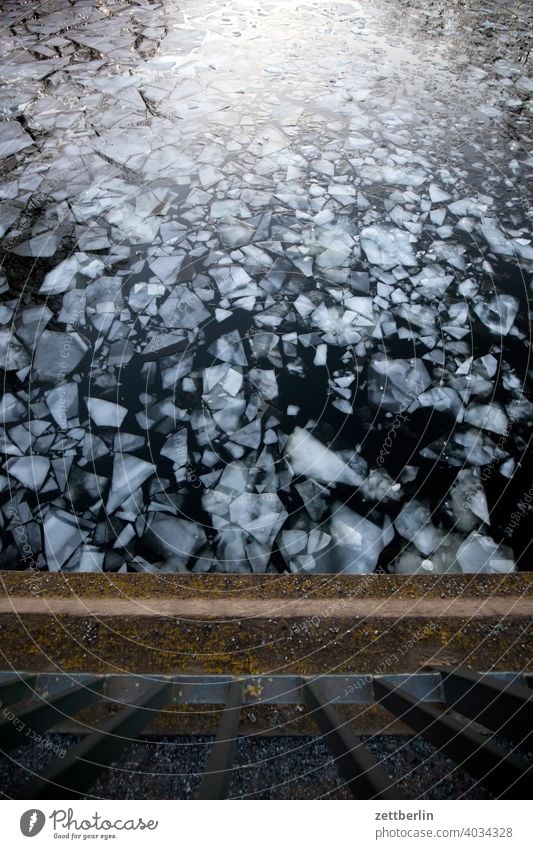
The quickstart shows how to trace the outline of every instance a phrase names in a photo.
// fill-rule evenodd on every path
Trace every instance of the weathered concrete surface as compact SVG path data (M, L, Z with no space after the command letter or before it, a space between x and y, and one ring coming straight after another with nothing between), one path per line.
M246 674L415 672L431 662L460 663L472 668L531 670L531 653L528 630L533 612L532 575L420 578L386 576L344 577L175 575L155 576L22 575L4 572L0 600L0 633L3 669L75 671Z

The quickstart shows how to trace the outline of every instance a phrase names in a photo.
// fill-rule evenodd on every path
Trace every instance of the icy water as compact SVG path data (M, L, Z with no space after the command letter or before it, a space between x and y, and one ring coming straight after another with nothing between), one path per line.
M527 182L532 163L528 4L517 2L323 2L184 1L3 2L0 71L0 232L3 237L0 282L0 355L3 371L0 565L8 569L106 571L501 572L530 567L532 467L528 446L532 417L530 352L531 246Z

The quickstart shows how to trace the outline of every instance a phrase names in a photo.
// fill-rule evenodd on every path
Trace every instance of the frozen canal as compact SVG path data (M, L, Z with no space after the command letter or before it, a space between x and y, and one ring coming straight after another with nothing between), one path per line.
M334 2L324 0L59 0L2 2L0 80L0 233L3 237L0 283L0 355L2 368L1 568L98 571L356 572L502 572L531 567L532 467L527 451L531 431L529 281L533 252L528 229L532 74L528 61L528 3L445 0Z

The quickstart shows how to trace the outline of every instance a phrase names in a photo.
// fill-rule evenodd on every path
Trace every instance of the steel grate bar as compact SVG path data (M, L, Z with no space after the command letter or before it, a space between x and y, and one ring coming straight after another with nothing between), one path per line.
M85 684L72 686L49 699L39 694L40 703L30 705L20 711L12 712L5 717L0 723L0 749L6 752L18 746L27 744L37 735L49 729L66 718L69 718L91 704L99 695L104 682L101 678L95 677Z
M116 716L104 723L100 729L92 733L71 749L63 760L57 759L36 779L28 787L28 798L35 799L75 798L83 794L110 763L116 760L127 746L132 742L152 718L152 713L164 707L168 703L170 684L154 685L134 704L120 711Z
M513 683L505 683L488 674L482 674L463 669L453 669L437 667L442 677L444 690L448 706L497 733L512 740L529 751L533 751L533 693L526 687Z
M391 781L375 759L373 755L333 706L329 703L316 683L304 682L302 686L306 704L321 732L322 738L334 756L337 768L340 774L347 783L353 796L359 799L404 799L404 795L396 783Z
M5 707L23 700L33 693L33 688L37 675L22 675L14 675L0 685L0 706Z
M519 798L529 787L532 767L519 756L502 748L480 734L472 730L456 719L429 705L420 703L400 687L395 688L390 684L376 677L374 684L376 698L379 703L449 756L460 766L502 798Z
M240 718L242 699L242 682L236 679L229 686L227 701L222 713L221 719L213 746L209 756L196 799L202 800L219 800L228 798Z

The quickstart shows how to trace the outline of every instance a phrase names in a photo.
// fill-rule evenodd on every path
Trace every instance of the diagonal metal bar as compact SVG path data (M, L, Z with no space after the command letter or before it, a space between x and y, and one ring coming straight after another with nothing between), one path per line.
M33 689L36 679L36 675L14 675L0 685L0 707L6 707L19 701L23 700L33 693Z
M505 683L486 673L479 673L459 668L455 669L436 666L442 677L445 696L449 707L499 734L512 740L529 751L533 751L533 693L526 687L513 683Z
M206 800L219 800L228 798L239 725L242 700L242 682L234 679L229 686L228 695L214 743L204 772L199 790L196 798Z
M39 694L40 703L33 703L21 710L8 712L0 722L0 749L6 752L20 745L27 744L38 735L52 727L66 718L70 718L75 714L89 705L97 698L103 685L103 679L95 677L82 685L75 685L49 699Z
M374 686L376 697L380 704L453 759L457 764L494 791L498 798L520 798L530 784L532 766L517 755L508 751L471 729L463 723L437 709L418 701L400 687L396 687L379 678L374 678Z
M361 799L404 799L404 795L396 783L391 781L383 769L379 765L371 752L362 742L360 738L327 700L321 690L315 683L304 682L302 686L306 704L310 711L322 734L322 738L332 752L340 774L348 784L353 797Z
M132 742L152 718L153 713L168 704L170 684L154 685L134 704L124 709L71 749L63 760L56 758L41 776L29 784L27 791L29 799L75 798L81 795L112 762L118 759L123 750Z

